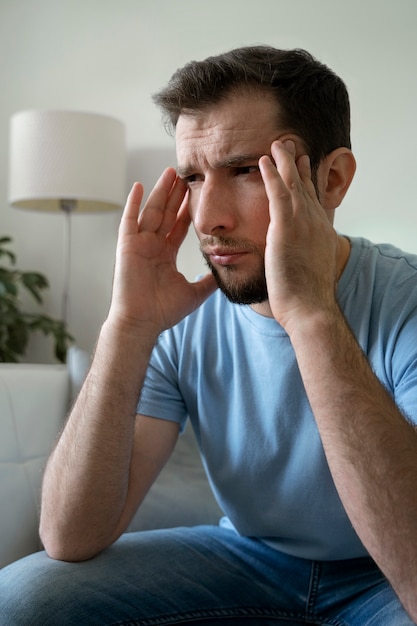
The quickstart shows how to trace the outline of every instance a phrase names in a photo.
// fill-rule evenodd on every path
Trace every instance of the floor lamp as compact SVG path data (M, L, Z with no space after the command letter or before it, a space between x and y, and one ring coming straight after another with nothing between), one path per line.
M125 127L120 121L105 115L75 111L49 110L32 110L17 112L12 116L10 126L9 200L11 206L25 209L63 213L64 220L64 269L62 319L68 323L71 262L71 215L75 212L92 212L116 210L123 206L126 194L126 164Z

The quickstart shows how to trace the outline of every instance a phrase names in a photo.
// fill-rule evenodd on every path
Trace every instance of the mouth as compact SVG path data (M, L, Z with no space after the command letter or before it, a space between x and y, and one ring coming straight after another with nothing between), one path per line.
M202 249L203 254L210 262L210 263L214 265L227 266L233 265L239 263L248 253L248 251L242 250L236 250L228 248L211 247L207 247Z

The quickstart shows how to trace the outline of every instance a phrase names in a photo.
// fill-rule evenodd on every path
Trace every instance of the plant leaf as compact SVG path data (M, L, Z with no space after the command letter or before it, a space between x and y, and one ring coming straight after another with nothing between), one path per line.
M0 238L0 257L3 256L7 256L12 264L15 264L16 260L16 256L12 251L5 249L4 250L4 245L12 242L11 238L7 236L5 236Z
M50 286L47 278L39 272L13 270L0 265L0 362L20 362L20 357L25 354L30 335L33 331L40 331L47 335L51 335L54 341L54 350L56 358L64 364L66 360L67 347L74 339L67 330L65 322L43 315L29 314L21 310L21 305L18 298L20 288L26 289L40 305L43 302L41 292ZM0 237L0 256L6 256L14 265L16 258L14 253L3 247L12 241L9 236Z
M30 292L37 302L41 304L43 301L41 294L41 290L48 288L49 284L45 276L39 273L31 272L22 272L20 277L22 283L26 289Z

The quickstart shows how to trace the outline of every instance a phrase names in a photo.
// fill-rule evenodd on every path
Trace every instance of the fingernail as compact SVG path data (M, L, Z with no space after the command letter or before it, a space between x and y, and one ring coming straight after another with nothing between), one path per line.
M292 154L295 154L295 145L294 141L290 140L286 140L284 143L284 145L287 151L288 151Z

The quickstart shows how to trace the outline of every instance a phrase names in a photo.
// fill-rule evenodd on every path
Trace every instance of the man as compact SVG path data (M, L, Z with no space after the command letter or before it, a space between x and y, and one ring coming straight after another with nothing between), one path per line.
M343 236L334 231L333 218L352 181L356 165L350 148L348 96L341 80L304 51L280 51L264 46L236 50L180 69L156 98L176 133L178 168L164 171L140 214L143 187L136 183L128 199L120 226L111 306L99 338L91 369L48 465L43 484L41 536L47 551L6 568L0 578L0 613L8 624L317 624L401 626L417 621L417 346L417 258L393 248ZM215 495L226 515L220 526L126 534L117 542L169 456L187 417L191 419ZM211 273L192 285L177 272L174 259L192 221Z

